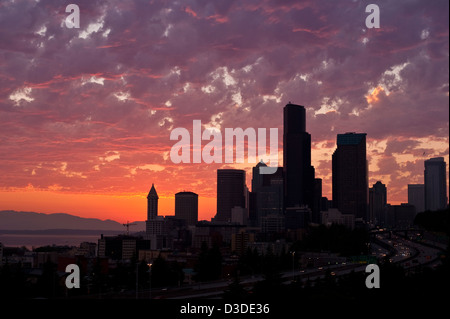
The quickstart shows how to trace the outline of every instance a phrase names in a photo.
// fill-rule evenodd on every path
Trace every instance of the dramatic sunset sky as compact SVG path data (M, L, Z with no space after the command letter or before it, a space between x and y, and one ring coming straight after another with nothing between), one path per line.
M251 187L251 171L255 158L244 164L173 164L168 153L176 141L170 141L170 131L181 126L192 132L192 120L201 120L204 128L213 127L224 133L225 128L279 128L279 162L282 163L282 109L289 102L304 105L307 111L307 130L312 136L312 161L318 177L323 179L323 194L331 199L331 157L336 145L336 134L350 131L367 133L367 152L369 164L369 186L380 179L388 187L388 202L395 204L407 201L407 183L423 183L424 160L442 155L449 164L449 0L383 1L339 0L335 1L299 0L180 0L176 1L100 0L0 0L0 210L34 211L45 213L61 212L122 222L146 219L146 196L153 182L160 197L160 215L174 215L174 193L184 190L199 193L199 219L210 219L216 212L216 172L217 168L234 167L247 169L247 186ZM365 7L374 2L380 7L381 29L367 29ZM65 8L72 2L80 7L80 28L67 29Z

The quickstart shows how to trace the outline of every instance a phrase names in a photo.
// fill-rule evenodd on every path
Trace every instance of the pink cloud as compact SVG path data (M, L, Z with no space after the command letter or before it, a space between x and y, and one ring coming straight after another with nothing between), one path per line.
M200 119L204 124L216 121L223 127L279 127L280 149L282 145L282 107L289 101L307 106L307 128L315 145L334 146L336 134L348 131L366 132L371 141L387 141L386 150L376 150L375 156L383 156L381 170L372 172L373 176L394 175L390 188L396 196L402 193L406 178L396 177L402 169L412 169L411 180L418 180L423 173L419 168L423 153L440 154L448 159L448 148L442 147L438 150L416 143L418 139L435 139L448 144L448 1L408 3L381 1L382 26L380 30L366 29L364 23L366 2L322 1L189 1L181 3L151 1L123 1L80 1L82 24L80 31L60 26L66 15L60 1L20 1L4 3L0 15L0 159L1 187L51 186L57 184L65 191L123 192L142 189L153 180L158 180L169 188L174 175L181 185L214 197L215 170L222 165L188 165L181 168L163 157L173 144L169 139L171 127L192 127L192 119ZM320 157L318 171L328 184L330 180L327 160ZM120 160L102 163L98 159L111 151L120 152ZM27 98L16 103L10 96L28 87ZM159 172L136 167L146 165L163 165L166 169ZM367 96L380 86L377 99L368 101ZM91 25L97 27L84 38L79 35ZM399 159L402 154L412 156L415 160L404 163ZM67 162L66 173L54 169Z

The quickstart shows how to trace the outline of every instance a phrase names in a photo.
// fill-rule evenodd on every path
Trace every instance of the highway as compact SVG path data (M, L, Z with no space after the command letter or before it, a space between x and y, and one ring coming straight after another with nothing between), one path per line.
M396 253L391 257L391 261L395 263L399 263L406 269L413 269L422 266L428 266L433 268L440 264L440 255L444 249L441 244L433 245L433 246L428 243L423 244L412 241L400 236L393 234L388 239L388 235L384 234L385 235L377 235L377 239L381 240L395 249Z
M441 262L439 256L443 249L439 246L433 247L411 241L394 234L384 233L376 234L376 241L371 244L371 250L373 255L379 259L383 258L387 256L391 262L399 264L406 269L413 271L421 266L435 267ZM349 263L309 269L297 269L293 271L285 271L280 274L285 284L291 283L293 279L305 282L309 280L313 283L318 278L324 278L328 269L333 276L339 276L347 274L353 271L358 272L364 272L366 268L367 264ZM159 294L160 298L180 299L197 298L215 298L219 297L232 281L230 280L222 280L217 282L196 284L184 291L175 291L166 290L165 293ZM241 283L244 287L251 288L255 283L264 279L262 275L256 276L247 276L241 277ZM381 242L382 245L376 244Z
M404 238L393 233L385 233L381 232L376 234L370 245L372 254L378 259L387 258L392 262L398 264L412 272L422 266L436 267L441 262L439 256L443 250L442 247L430 245L430 243L422 244ZM228 287L233 280L229 278L216 281L203 283L196 283L179 287L153 288L150 295L149 289L141 290L138 295L140 299L179 299L220 298L223 293ZM293 280L305 282L309 280L312 285L317 278L324 278L328 270L332 276L341 276L349 273L353 271L358 272L364 272L366 268L367 264L355 263L344 263L340 264L311 268L288 270L280 273L283 284L290 284ZM252 276L240 276L240 283L244 288L249 290L259 281L265 280L262 275L256 275ZM105 294L104 298L113 298L117 297L124 298L133 298L135 295L135 291L127 291L117 296L113 296Z

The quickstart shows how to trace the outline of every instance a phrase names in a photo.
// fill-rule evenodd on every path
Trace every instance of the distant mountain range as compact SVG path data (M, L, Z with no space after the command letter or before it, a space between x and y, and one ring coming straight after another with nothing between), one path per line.
M64 229L67 230L100 230L109 231L126 232L126 228L122 224L112 220L102 220L94 218L83 218L78 216L62 213L46 214L42 213L5 210L0 212L0 230L10 231L21 230L33 230L31 231ZM145 231L145 222L141 221L136 221L134 226L129 226L130 233L134 232Z

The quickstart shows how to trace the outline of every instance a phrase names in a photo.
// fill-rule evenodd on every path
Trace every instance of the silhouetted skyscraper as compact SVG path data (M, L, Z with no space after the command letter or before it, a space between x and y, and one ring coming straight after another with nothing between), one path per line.
M367 221L368 203L368 167L366 157L366 133L347 133L337 135L337 147L332 157L332 183L333 205L336 209L337 207L342 214L352 214L357 218L362 218Z
M260 162L256 164L256 166L252 168L252 175L251 190L252 192L256 192L257 190L263 186L263 180L264 174L260 174L260 172L259 168L262 167L267 167L267 165L262 161L260 161Z
M152 186L147 197L147 220L155 219L158 214L158 200L159 198L153 183Z
M385 225L386 221L387 201L387 190L386 185L378 181L373 185L373 187L369 189L369 221L377 225Z
M312 209L314 201L314 169L311 165L311 138L310 134L306 132L306 112L303 106L288 103L284 108L284 123L283 146L283 159L285 208L306 205Z
M419 213L425 211L425 185L423 184L408 184L408 204L415 206L416 212L417 213Z
M233 207L240 207L245 208L245 193L246 189L245 184L246 178L246 174L244 170L230 169L217 169L217 212L215 220L220 221L231 221L231 211Z
M151 189L147 197L147 209L146 232L146 239L150 240L151 243L150 246L153 249L161 248L162 246L166 247L167 246L158 243L158 236L162 237L165 233L165 222L163 216L158 216L158 200L159 198L153 183Z
M322 193L322 179L318 178L314 178L314 200L312 210L312 222L316 223L320 223L320 213L321 209Z
M260 174L259 168L268 166L264 163L260 162L252 169L252 192L254 199L253 203L255 212L255 218L257 226L261 226L263 217L264 218L272 215L283 216L283 190L284 186L283 181L283 171L281 167L273 174Z
M182 219L186 221L186 225L191 225L192 226L196 224L198 220L198 194L191 192L179 192L175 194L175 218Z
M446 178L446 164L443 157L436 157L425 161L424 181L425 187L425 209L433 211L434 210L445 209L447 205Z

